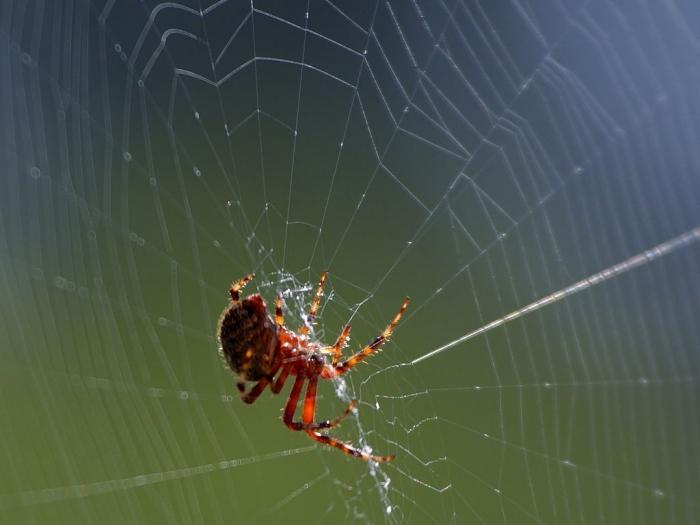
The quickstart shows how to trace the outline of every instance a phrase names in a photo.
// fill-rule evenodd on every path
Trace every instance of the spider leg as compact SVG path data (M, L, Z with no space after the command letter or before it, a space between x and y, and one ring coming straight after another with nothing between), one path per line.
M381 456L369 454L346 443L338 440L327 435L314 431L307 431L307 434L313 439L318 442L338 449L345 454L353 456L367 461L382 462L387 462L394 459L396 455L389 455Z
M274 393L278 393L274 391L274 383L271 384L274 376L279 368L278 366L270 375L259 380L248 393L245 392L245 382L240 380L235 384L240 393L241 399L248 404L252 404L262 393L267 386L269 384Z
M405 311L408 306L410 299L406 296L400 309L390 323L380 335L376 337L373 341L347 360L335 365L334 369L336 374L343 374L355 366L361 361L380 349L384 342L389 339L394 329L400 320Z
M332 363L333 366L337 365L340 360L342 356L342 350L346 345L350 334L351 326L346 324L341 333L335 343L331 349L333 354Z
M313 423L315 412L318 376L315 376L309 379L302 413L302 420L305 425L309 425Z
M353 399L348 405L342 414L332 420L327 420L318 424L323 427L320 428L326 428L330 429L339 426L343 419L349 415L355 408L357 404L357 400Z
M282 299L278 293L275 300L275 323L278 328L284 326L284 320L282 306Z
M231 298L234 302L239 300L239 291L244 287L255 277L254 272L245 276L231 284L230 290L230 294Z
M283 421L287 427L293 430L299 430L293 420L297 407L301 390L304 382L304 377L299 375L298 375L295 380L283 414Z
M354 399L345 410L342 415L332 420L327 420L316 423L313 422L315 412L316 394L316 389L318 380L318 376L313 377L308 380L308 384L303 406L302 422L298 422L293 420L298 403L303 383L305 378L301 376L297 376L284 412L283 421L288 428L295 431L312 431L330 429L338 426L345 417L350 414L357 402Z
M298 330L299 334L303 335L307 335L309 331L309 327L313 325L319 308L324 286L328 276L328 272L324 271L321 275L316 292L312 301L309 313L307 317L307 322L302 325Z
M394 455L384 456L377 456L369 454L341 441L324 434L322 434L313 429L313 420L315 413L316 389L318 378L314 377L309 379L303 412L303 421L307 435L316 441L336 448L340 450L345 454L360 458L366 461L384 462L394 460ZM355 406L357 401L353 400L343 414L334 420L321 423L325 423L337 425L341 419L348 415Z
M282 389L291 371L291 365L283 365L280 373L271 386L271 389L274 394L278 394Z
M302 417L303 425L301 429L307 431L311 430L330 429L336 427L341 423L343 419L349 415L357 404L357 400L352 400L341 415L331 420L326 420L316 423L314 423L318 376L310 378L307 388Z
M237 385L241 394L241 398L244 402L248 404L252 404L262 393L268 384L270 379L264 378L257 382L253 388L246 394L241 388L241 382Z

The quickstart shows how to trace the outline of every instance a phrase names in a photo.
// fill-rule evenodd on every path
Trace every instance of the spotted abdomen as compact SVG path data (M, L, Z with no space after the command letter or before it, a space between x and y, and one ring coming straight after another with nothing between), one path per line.
M276 326L267 313L265 303L261 296L256 294L250 296L244 300L232 302L223 312L219 323L219 335L220 353L230 369L234 372L243 380L256 381L270 375L275 368L275 361L277 357L278 338Z

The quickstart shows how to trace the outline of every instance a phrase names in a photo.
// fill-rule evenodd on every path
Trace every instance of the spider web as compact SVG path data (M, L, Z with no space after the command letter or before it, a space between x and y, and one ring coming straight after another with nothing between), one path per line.
M694 3L677 1L478 2L469 0L392 2L187 0L178 2L93 0L5 2L0 10L0 105L5 186L0 201L3 438L0 512L6 522L152 522L255 523L335 520L356 523L695 523L700 513L700 422L697 411L700 220L698 169L698 14ZM287 397L265 394L251 407L242 404L216 354L215 328L231 280L253 271L258 275L246 290L271 299L281 292L289 326L301 324L319 274L328 268L330 277L314 336L330 343L348 321L354 328L349 353L381 332L408 293L413 302L384 351L337 382L320 386L318 417L332 417L355 397L360 408L332 435L397 460L380 466L353 460L284 429L278 415Z

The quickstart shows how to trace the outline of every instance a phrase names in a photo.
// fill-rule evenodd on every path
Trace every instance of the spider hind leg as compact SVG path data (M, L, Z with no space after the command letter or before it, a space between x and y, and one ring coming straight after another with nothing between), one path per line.
M304 431L312 439L318 442L338 449L344 453L367 461L384 462L394 460L394 455L380 456L369 454L346 443L319 432L318 430L334 428L352 411L356 403L355 399L351 402L341 416L332 420L328 420L318 423L313 422L315 413L316 389L318 377L309 378L309 382L304 400L302 420L301 424L292 420L296 410L304 380L302 376L297 376L284 412L284 422L291 430Z
M303 421L304 425L310 427L306 429L307 435L312 439L318 442L338 449L344 453L367 461L382 462L390 461L394 459L394 455L378 456L369 454L346 443L319 432L312 428L315 411L316 389L317 378L311 378L307 390L307 396L305 400L303 415ZM339 423L342 418L349 414L357 401L353 400L345 411L340 417L333 421Z
M290 430L297 431L308 431L327 430L337 427L342 421L346 417L352 412L356 405L356 400L351 401L342 414L334 419L317 422L313 421L315 410L317 377L309 379L306 393L303 404L303 422L293 421L297 407L304 380L302 376L297 376L284 412L283 420L285 424Z
M314 431L307 431L307 435L318 442L338 449L345 454L353 456L367 461L380 462L386 462L394 460L396 455L382 455L382 456L370 454L341 441L324 434Z

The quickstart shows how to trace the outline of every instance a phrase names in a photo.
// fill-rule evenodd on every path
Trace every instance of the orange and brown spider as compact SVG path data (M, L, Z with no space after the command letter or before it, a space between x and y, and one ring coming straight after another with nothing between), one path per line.
M230 288L231 301L220 317L218 335L221 355L231 370L238 375L237 387L244 403L253 403L269 384L273 394L279 393L288 377L293 374L296 378L284 410L283 421L288 428L295 431L304 431L314 440L336 448L347 454L366 460L381 462L393 460L393 455L382 456L372 455L320 432L336 427L355 408L356 400L352 401L340 416L332 420L314 422L318 378L331 379L343 374L378 350L391 335L409 303L409 297L405 299L399 311L384 331L371 342L351 357L342 361L342 350L349 339L350 325L345 326L333 346L326 346L310 338L309 332L317 314L328 273L324 272L321 276L306 322L295 333L284 325L281 296L276 296L274 320L267 314L265 301L258 293L241 300L238 292L256 276L252 273L233 283ZM308 384L303 404L302 421L293 421L303 384L306 380ZM256 381L255 385L245 393L245 381ZM332 356L330 363L325 360L325 355Z

